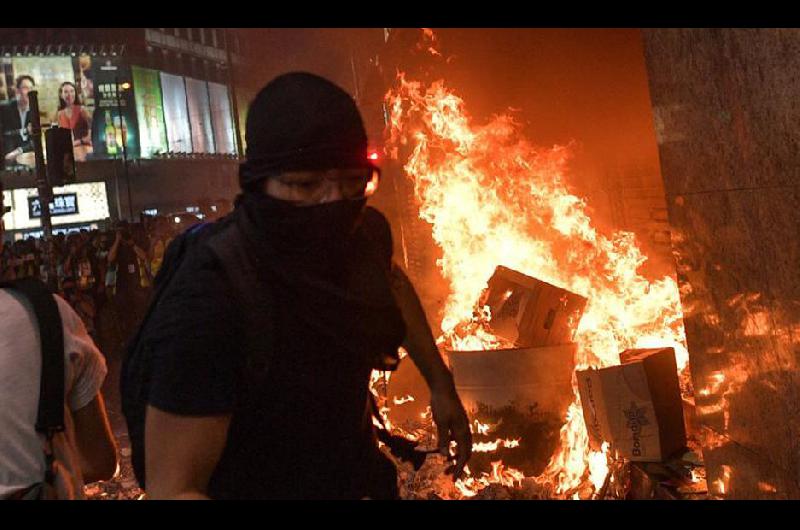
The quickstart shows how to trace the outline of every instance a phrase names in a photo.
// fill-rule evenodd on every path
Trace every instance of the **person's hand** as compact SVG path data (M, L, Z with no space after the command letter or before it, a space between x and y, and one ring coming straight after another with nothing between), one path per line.
M21 148L17 148L5 155L5 160L12 161L13 161L17 159L15 158L23 152Z
M447 475L452 473L454 481L459 479L471 455L472 449L472 438L466 413L453 385L449 385L441 389L433 389L431 393L431 407L433 419L436 424L439 450L446 458L450 457L449 449L451 440L456 442L455 457L455 463L446 470Z
M133 249L135 253L140 259L145 260L146 260L146 252L137 245L134 242L133 247Z
M122 238L122 234L120 230L116 231L115 240L115 242L120 242Z

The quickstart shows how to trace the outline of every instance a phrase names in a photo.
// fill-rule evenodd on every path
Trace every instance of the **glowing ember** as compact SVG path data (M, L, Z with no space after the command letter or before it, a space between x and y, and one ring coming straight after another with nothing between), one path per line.
M440 342L453 351L497 349L505 346L485 325L491 317L485 307L475 315L475 302L498 264L585 296L589 301L576 332L576 369L619 364L618 353L629 348L674 347L679 371L688 363L678 286L672 276L650 281L637 271L646 259L631 232L599 233L588 213L585 201L570 192L566 177L567 149L563 147L537 148L520 135L520 126L508 115L496 116L485 125L472 122L463 100L440 80L426 86L399 73L397 87L387 94L387 107L390 112L388 151L395 158L404 153L404 170L414 184L420 217L432 225L433 238L444 254L437 264L450 287L441 324ZM576 388L574 402L570 405L561 434L561 446L538 481L552 483L556 493L568 498L588 478L596 488L604 481L607 470L606 451L591 454ZM489 477L469 477L456 486L463 496L471 496ZM490 476L513 473L499 463ZM431 53L438 55L430 31L425 33Z
M777 488L773 485L769 483L761 481L759 481L757 485L759 490L765 492L771 493L775 493L777 492Z
M520 439L515 439L511 440L507 439L497 439L492 442L474 442L472 451L476 453L487 452L495 452L499 447L510 448L514 448L519 446Z
M476 419L470 427L470 429L473 434L476 433L482 435L487 435L489 432L491 427L489 424L485 424ZM473 427L474 424L474 429Z
M410 395L407 395L399 398L394 396L393 401L394 405L401 405L406 403L415 401L414 397Z

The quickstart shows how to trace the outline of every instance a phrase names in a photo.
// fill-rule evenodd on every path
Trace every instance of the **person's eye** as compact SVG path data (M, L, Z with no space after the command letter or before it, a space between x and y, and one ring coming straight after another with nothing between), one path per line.
M315 187L319 184L317 181L280 181L282 185L289 187L299 189L305 189L303 190L311 189Z

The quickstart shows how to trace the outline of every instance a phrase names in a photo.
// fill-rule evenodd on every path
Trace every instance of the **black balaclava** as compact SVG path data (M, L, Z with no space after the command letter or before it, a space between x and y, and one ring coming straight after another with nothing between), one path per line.
M367 137L361 116L352 97L339 87L324 78L309 73L297 72L279 76L263 88L250 105L246 125L246 161L240 166L240 182L243 188L266 177L275 176L284 171L368 167L367 152Z
M360 114L353 99L342 89L321 77L308 73L289 73L276 78L260 91L250 106L246 126L246 161L240 165L240 183L245 192L239 200L253 216L253 220L274 250L289 260L297 259L299 268L317 269L315 273L326 274L344 259L347 244L366 204L366 200L340 201L318 205L299 207L263 194L263 179L274 177L286 171L319 170L370 167L367 158L367 137ZM311 255L317 258L312 262L302 262Z
M262 190L264 180L288 171L371 167L367 157L367 138L361 117L353 99L343 90L327 80L309 73L290 73L278 77L261 90L250 106L246 123L247 159L240 167L240 182L244 191L237 200L237 211L242 226L269 275L267 281L281 305L285 328L308 326L327 337L325 347L338 342L343 348L369 357L397 348L405 333L403 321L389 288L382 263L372 260L358 224L363 215L366 200L341 200L313 206L298 206L266 195Z

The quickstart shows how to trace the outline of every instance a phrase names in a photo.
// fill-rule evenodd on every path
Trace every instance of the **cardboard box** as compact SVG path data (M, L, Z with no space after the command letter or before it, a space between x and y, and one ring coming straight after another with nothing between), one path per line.
M627 350L620 354L621 365L598 369L591 369L576 372L584 416L592 448L598 451L604 441L608 441L620 455L633 461L654 462L663 460L686 446L686 434L674 350L670 348L656 349L639 349Z
M565 345L571 343L586 304L586 299L568 291L499 265L490 279L481 301L481 305L489 305L492 317L490 324L493 333L513 343L519 348L529 348Z

